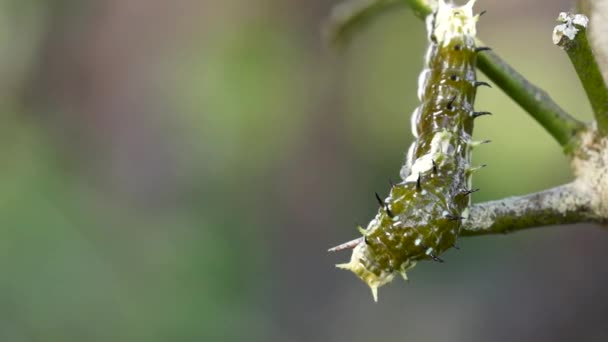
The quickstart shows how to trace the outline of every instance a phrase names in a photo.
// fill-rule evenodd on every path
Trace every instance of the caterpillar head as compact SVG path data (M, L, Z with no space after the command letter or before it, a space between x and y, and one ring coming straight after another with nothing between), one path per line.
M370 287L374 299L377 303L378 293L378 288L392 281L394 278L397 272L399 272L406 281L408 279L405 271L415 266L415 262L411 261L407 261L402 264L398 271L387 271L377 265L373 249L362 239L353 250L350 262L336 265L336 267L352 271L357 276Z
M427 18L428 31L435 39L439 44L446 44L451 41L454 36L466 35L473 37L476 35L476 23L479 19L479 15L473 15L473 6L476 0L469 0L468 3L462 6L455 6L444 1L446 0L439 0L435 12Z

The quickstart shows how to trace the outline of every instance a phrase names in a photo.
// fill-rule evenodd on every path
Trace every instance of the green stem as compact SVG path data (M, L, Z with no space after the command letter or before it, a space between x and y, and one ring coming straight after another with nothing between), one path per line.
M324 39L333 45L341 47L349 42L355 32L365 25L373 18L399 7L405 7L404 0L351 0L336 5L332 10L329 18L323 29Z
M571 116L552 100L547 93L527 80L497 55L490 51L479 53L478 60L478 68L491 80L527 112L542 126L546 129L563 148L565 152L569 154L575 149L577 133L585 129L585 125ZM343 3L333 13L330 22L330 37L334 42L342 38L349 38L353 30L377 14L395 6L408 5L417 17L424 19L431 13L432 9L427 0L360 0ZM477 40L478 46L484 46L482 42Z
M432 9L426 0L406 0L409 6L417 17L424 20L432 11Z
M531 83L493 52L489 51L480 53L478 57L478 68L490 79L495 83L510 97L526 111L543 127L551 134L564 149L566 153L570 154L575 147L576 137L579 132L585 129L585 125L571 116L566 112L556 103L551 98L545 91Z
M554 43L563 48L570 59L579 77L592 107L599 131L604 136L608 135L608 88L605 82L590 45L587 36L587 18L582 15L564 14L559 18L564 24L557 25L554 32ZM569 38L567 34L568 32L573 37Z
M545 91L531 83L497 55L489 50L478 55L478 68L536 120L539 124L545 128L564 149L569 155L574 149L576 142L576 134L586 128L584 124L571 116L552 100ZM427 0L408 0L409 5L417 17L424 19L432 10ZM481 41L477 40L478 46L485 46Z

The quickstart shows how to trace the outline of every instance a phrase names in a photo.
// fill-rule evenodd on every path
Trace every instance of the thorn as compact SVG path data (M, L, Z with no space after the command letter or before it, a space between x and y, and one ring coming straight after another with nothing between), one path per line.
M385 205L384 201L383 201L377 192L375 192L375 198L376 198L378 202L381 207L384 207Z
M370 286L373 298L375 302L378 302L378 287L376 286Z
M484 15L486 12L487 14L487 10L483 10L477 15L480 17Z
M489 143L492 141L490 140L483 140L481 141L471 141L470 143L471 147L476 147L480 145Z
M456 98L456 96L454 96L448 103L446 107L448 108L446 109L452 110L453 108L453 104Z
M467 196L480 190L479 188L475 188L477 189L465 190L459 194L461 194Z
M390 209L389 210L388 206L387 206L384 208L386 212L389 217L389 218L393 218L394 216Z
M437 167L436 163L434 159L432 159L433 171L434 174L438 173L437 172Z
M475 166L469 169L469 171L475 171L480 170L489 165L487 164L482 164L478 166Z
M480 116L487 115L492 115L492 113L487 111L481 111L477 112L472 112L471 115L473 118L476 118Z
M461 216L457 216L448 214L448 215L443 216L449 220L454 221L456 221L461 220L465 218Z
M390 218L393 218L394 216L386 204L381 198L377 192L375 192L375 196L380 206L385 209L385 210L387 214Z
M367 233L367 231L363 228L360 226L358 226L357 229L361 235L365 236Z
M421 175L419 172L418 177L416 183L416 187L417 191L420 191L421 189Z
M486 86L490 88L492 88L492 87L489 83L482 81L475 81L473 84L476 88L480 86Z
M481 164L481 165L474 167L469 168L467 171L470 173L472 173L484 168L487 167L487 164Z
M430 254L430 258L431 257L433 261L437 262L442 263L445 261L434 254Z
M475 49L475 53L476 52L488 51L493 50L489 47L476 47Z
M335 252L344 250L348 249L352 249L354 248L363 241L364 241L364 237L360 237L360 238L355 239L339 245L328 249L328 252Z

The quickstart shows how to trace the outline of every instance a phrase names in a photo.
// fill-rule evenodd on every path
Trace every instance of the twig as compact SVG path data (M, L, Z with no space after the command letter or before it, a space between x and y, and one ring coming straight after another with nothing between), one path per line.
M531 83L497 55L489 50L478 55L478 68L510 97L526 111L543 127L549 132L564 149L570 155L576 146L577 134L586 127L583 123L575 119L553 101L545 91ZM424 19L432 10L427 0L406 0L418 18ZM485 46L482 41L477 40L477 46Z
M586 222L602 222L601 218L597 217L591 209L591 200L589 196L581 192L573 182L562 186L536 193L518 197L512 197L473 205L470 210L469 217L464 223L462 235L469 236L507 233L524 229L559 224L570 224Z
M596 119L599 132L603 135L608 135L608 89L588 40L587 32L588 18L581 14L573 14L561 12L557 20L563 23L556 26L553 33L553 42L564 49L570 59L581 81L592 107Z
M478 55L478 67L489 78L494 82L510 97L535 119L541 126L546 129L564 149L567 154L571 154L576 146L577 134L585 129L585 125L571 116L566 112L556 103L551 98L545 91L531 83L493 52L487 51Z
M336 5L332 10L329 18L323 27L323 35L325 40L335 46L342 46L348 43L356 31L369 22L369 20L398 7L405 7L406 3L402 0L351 0Z
M478 68L485 74L528 113L555 138L558 143L563 147L565 152L569 154L574 150L577 139L576 137L579 132L585 129L585 125L571 116L552 100L545 91L532 84L497 55L489 50L478 54ZM334 20L331 25L333 34L332 39L337 42L344 33L348 39L352 27L358 26L363 21L368 21L373 15L391 7L405 4L409 6L417 17L423 19L433 11L427 0L366 0L345 3L341 5L344 12L350 16L333 16L333 18L341 18L341 20ZM479 39L477 46L485 46ZM348 7L351 11L345 11Z

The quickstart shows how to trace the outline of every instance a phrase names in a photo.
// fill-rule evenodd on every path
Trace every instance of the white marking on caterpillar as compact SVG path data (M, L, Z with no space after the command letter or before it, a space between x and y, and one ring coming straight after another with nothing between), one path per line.
M416 146L415 142L410 145L410 146L407 153L405 162L403 166L400 171L400 175L403 180L405 180L408 176L410 174L411 166L413 162L414 152Z
M429 65L431 61L432 56L434 55L437 48L438 47L434 44L430 44L428 49L427 50L424 61L425 61L425 65Z
M424 69L420 74L418 80L418 100L421 101L424 95L424 93L431 71L430 69Z
M465 35L475 37L476 33L476 25L477 17L473 15L472 8L476 0L471 0L466 4L455 10L452 6L446 4L444 0L439 0L434 22L435 26L434 27L433 34L436 38L439 44L447 45L454 37Z
M431 150L426 154L416 159L411 167L409 176L405 178L405 182L417 182L419 174L427 172L433 169L433 163L443 159L447 155L453 155L454 153L452 144L450 142L452 135L449 131L444 130L435 134L431 142Z
M416 138L418 138L417 123L419 119L421 111L421 106L420 106L415 109L411 116L411 127L412 135Z

